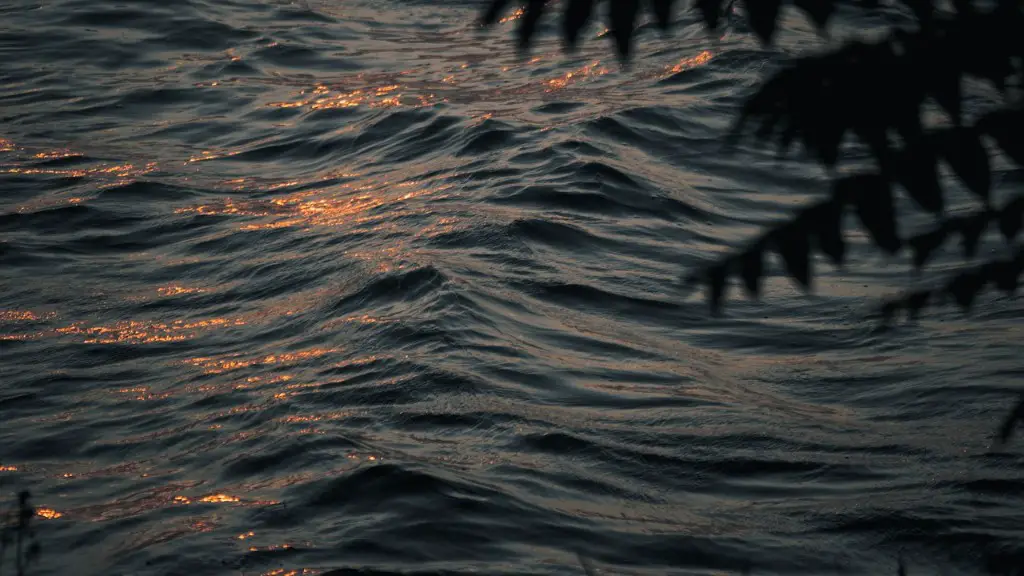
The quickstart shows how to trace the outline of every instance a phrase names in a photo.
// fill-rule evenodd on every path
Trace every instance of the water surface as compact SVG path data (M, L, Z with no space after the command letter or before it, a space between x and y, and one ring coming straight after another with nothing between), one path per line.
M739 24L710 39L691 14L680 16L671 38L644 27L637 61L623 70L595 25L579 54L561 53L553 21L528 59L516 58L510 38L515 14L488 36L474 26L480 3L383 0L8 1L0 5L0 478L5 494L27 485L41 508L39 574L314 574L350 568L372 573L581 574L577 552L615 574L719 574L739 571L748 562L762 574L892 573L901 547L913 567L962 561L968 574L978 549L1020 543L1024 465L1019 449L986 456L992 430L1021 376L1019 303L988 295L969 319L952 308L937 309L923 322L878 334L869 312L879 297L914 283L904 257L885 260L853 229L854 263L841 272L820 260L815 296L805 296L774 266L763 303L747 301L736 288L726 318L712 319L700 295L684 292L679 278L690 267L723 254L827 191L821 169L751 145L723 156L721 140L744 96L785 56L825 47L801 15L788 13L777 49L765 49ZM886 22L851 10L840 13L838 33ZM936 280L960 261L953 245L921 281ZM1002 193L1021 177L1001 170Z

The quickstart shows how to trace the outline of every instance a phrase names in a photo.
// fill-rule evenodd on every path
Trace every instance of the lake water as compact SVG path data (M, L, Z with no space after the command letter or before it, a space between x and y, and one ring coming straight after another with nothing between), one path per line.
M974 573L981 549L1020 545L1024 463L1019 446L986 455L993 432L1024 374L1019 303L986 295L969 318L950 306L933 310L923 322L879 333L871 307L903 287L944 278L962 260L953 245L916 281L904 256L885 259L851 228L852 263L840 273L822 259L814 295L805 295L773 265L763 302L751 302L736 288L723 318L712 318L701 295L685 292L679 278L694 266L728 252L828 190L821 167L751 144L725 156L721 141L745 95L785 56L825 47L801 14L788 11L776 49L764 49L738 21L713 39L686 13L668 38L645 26L634 65L623 70L595 24L577 55L563 54L551 20L528 59L517 58L511 37L516 14L485 35L476 27L480 2L411 0L133 0L6 0L0 4L0 482L6 502L21 487L34 493L42 558L32 574L122 575L461 574L582 574L578 553L605 574L729 574L751 564L754 574L894 574L900 548L915 574L939 565ZM837 34L886 22L848 7L839 14ZM1000 195L1023 180L1001 169ZM908 201L900 200L908 228L918 222Z

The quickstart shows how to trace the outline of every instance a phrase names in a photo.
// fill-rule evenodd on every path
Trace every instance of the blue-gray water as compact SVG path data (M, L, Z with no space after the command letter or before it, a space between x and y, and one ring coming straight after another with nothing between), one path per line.
M783 56L824 47L799 14L788 13L778 50L765 50L738 23L713 41L688 14L668 39L645 27L634 67L622 71L595 25L579 55L562 55L551 24L527 61L514 56L511 19L487 36L474 27L479 2L408 0L134 0L8 0L0 4L0 485L5 496L28 486L40 508L41 575L312 574L352 567L375 573L581 574L577 552L615 574L723 574L752 564L755 574L893 573L899 548L913 567L952 563L970 574L978 549L1020 543L1024 465L1019 448L986 456L992 432L1022 376L1020 306L986 296L969 319L950 307L934 310L923 323L879 334L869 313L880 297L913 282L904 257L885 260L853 229L854 262L841 273L822 261L815 296L804 296L778 273L770 278L764 303L749 302L735 289L725 319L710 318L704 301L679 287L686 268L722 254L826 191L821 169L753 146L722 156L721 139L745 95ZM840 14L839 31L883 23L850 9ZM953 245L923 278L936 280L960 261ZM996 182L1004 189L1021 179L1001 170Z

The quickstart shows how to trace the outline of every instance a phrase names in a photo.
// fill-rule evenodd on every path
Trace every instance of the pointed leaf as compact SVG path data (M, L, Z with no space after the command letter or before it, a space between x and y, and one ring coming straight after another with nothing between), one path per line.
M1019 277L1024 268L1020 262L1012 260L1000 260L986 264L985 269L988 281L994 285L998 289L1012 296L1016 293L1019 285Z
M615 41L618 54L624 59L629 57L636 24L636 20L639 10L639 0L611 0L609 4L609 9L608 13L610 34Z
M777 153L780 158L785 156L788 152L798 133L797 127L791 121L779 132L777 142Z
M563 14L562 30L563 38L569 51L574 50L577 45L580 32L588 22L593 12L594 4L594 0L569 0Z
M806 290L811 289L812 275L810 253L810 229L805 219L798 219L787 224L772 234L772 238L779 254L782 258L787 272Z
M764 45L770 45L776 29L778 15L781 4L781 0L744 0L748 23Z
M817 151L819 158L826 167L831 168L837 164L838 160L839 149L847 129L840 114L826 114L822 117L808 120L808 124L812 122L816 124L814 135L815 140L810 148Z
M986 282L985 276L974 271L966 271L959 274L948 284L946 289L954 298L958 305L965 310L969 310L972 305L975 298L984 286Z
M652 5L652 10L659 27L663 30L668 30L671 25L672 11L674 0L650 0Z
M898 159L899 173L899 181L910 197L923 209L934 214L941 214L944 209L944 201L939 179L937 164L937 158L934 152L934 147L927 141L922 139L908 147Z
M832 197L841 203L856 206L858 197L864 190L881 189L889 189L888 181L881 174L874 172L864 172L849 175L834 179L832 183Z
M916 270L920 270L927 262L933 252L943 244L948 236L949 229L944 226L935 230L911 237L907 242L913 251L913 265Z
M904 307L907 309L909 318L914 319L918 318L921 310L927 306L932 293L930 290L923 290L908 294L903 303Z
M989 157L981 142L978 131L972 128L956 127L940 131L937 135L938 150L946 162L967 188L988 206L991 187L991 170Z
M707 271L708 287L708 298L712 313L716 315L720 313L724 300L725 291L727 283L727 274L728 268L726 264L720 264L711 268Z
M996 110L979 119L976 125L979 131L986 133L993 137L1001 149L1016 163L1020 166L1024 166L1024 112L1015 110Z
M761 285L761 279L764 273L763 250L763 245L759 243L747 249L744 253L740 255L740 261L741 273L747 293L753 299L759 298Z
M884 177L876 174L862 174L841 179L836 184L836 193L852 200L855 206L858 217L878 247L890 254L895 254L900 250L902 243L897 233L892 191Z
M843 203L834 198L813 207L805 213L816 238L818 248L837 266L843 266L845 255L845 244L842 227Z
M721 14L721 5L723 0L695 0L695 6L699 11L704 22L708 30L713 31L717 30Z
M488 6L481 19L481 24L489 26L498 22L511 0L492 0Z
M883 323L889 324L902 307L903 303L901 300L895 299L893 300L889 300L884 302L880 310L880 313L883 319Z
M960 124L962 116L962 82L960 71L950 66L943 60L942 67L932 77L929 93L934 99L949 115L955 124Z
M987 227L989 219L989 215L986 211L982 213L966 217L962 217L951 220L950 225L960 232L961 236L961 244L964 250L964 254L966 258L974 258L982 235Z
M997 443L1001 445L1007 443L1013 435L1017 426L1018 422L1024 421L1024 395L1014 407L1007 415L1004 419L997 433Z
M519 50L526 50L529 46L532 39L536 31L537 25L544 12L546 5L546 0L528 0L524 13L520 20L517 28L518 44Z
M1024 196L1019 196L1006 204L1000 211L999 218L999 226L1000 230L1006 239L1010 242L1014 241L1022 226L1022 220L1024 220Z

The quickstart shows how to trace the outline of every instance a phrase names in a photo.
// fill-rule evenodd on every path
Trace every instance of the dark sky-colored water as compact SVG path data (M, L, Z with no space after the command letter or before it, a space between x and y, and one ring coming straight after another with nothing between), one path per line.
M953 308L936 309L922 322L879 334L868 312L885 293L941 277L961 261L953 245L916 281L902 256L885 260L851 227L853 263L841 273L821 260L815 296L805 296L777 271L768 279L764 303L747 302L736 289L726 318L712 319L700 296L684 293L678 281L687 268L722 254L826 191L822 169L751 145L723 156L722 138L744 96L786 56L825 47L799 15L787 13L778 49L764 50L738 22L713 40L686 14L668 39L645 27L635 65L621 70L596 25L576 56L561 54L552 22L529 59L516 59L510 37L515 15L488 36L474 28L479 3L382 0L6 1L0 10L0 490L32 489L42 514L37 529L44 556L35 574L284 575L363 567L369 573L581 574L577 552L609 574L724 574L752 563L755 574L892 574L900 547L913 567L953 563L969 574L978 549L1020 543L1024 465L1019 448L986 456L992 431L1022 375L1020 304L987 295L969 319ZM884 19L843 10L836 34L879 26ZM999 169L999 193L1018 185L1019 176ZM992 98L972 92L967 108L984 106ZM919 222L901 197L905 227ZM970 206L951 182L955 207Z

